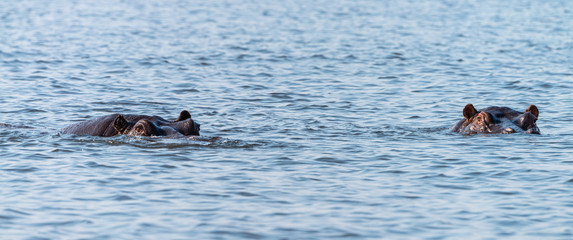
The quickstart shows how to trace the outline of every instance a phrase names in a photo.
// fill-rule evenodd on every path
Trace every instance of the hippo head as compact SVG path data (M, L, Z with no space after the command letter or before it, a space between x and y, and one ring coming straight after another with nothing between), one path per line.
M472 104L467 104L463 110L463 114L464 118L455 126L453 130L459 132L470 134L481 133L508 133L523 132L533 134L541 134L536 124L539 114L538 108L534 105L530 105L523 113L506 107L490 107L482 109L478 111Z
M188 111L184 110L175 121L168 121L159 117L146 117L136 118L132 121L128 121L123 115L119 115L114 119L113 124L114 129L120 134L131 136L179 136L183 135L186 136L190 135L199 136L200 124L196 123L191 119L191 115Z

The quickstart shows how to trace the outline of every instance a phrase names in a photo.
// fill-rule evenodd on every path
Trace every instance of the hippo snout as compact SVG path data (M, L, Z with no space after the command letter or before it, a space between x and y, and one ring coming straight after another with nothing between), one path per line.
M515 133L516 131L512 128L509 127L505 129L503 133L506 134Z

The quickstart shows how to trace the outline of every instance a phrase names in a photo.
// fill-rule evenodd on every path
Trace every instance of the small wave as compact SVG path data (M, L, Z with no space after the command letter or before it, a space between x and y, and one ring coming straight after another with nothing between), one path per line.
M10 124L0 123L0 127L4 128L13 129L33 129L33 127L26 126L20 125L14 125Z
M109 165L101 164L98 163L94 161L89 161L91 162L87 162L86 165L87 166L91 168L120 168L118 167Z
M162 148L167 148L171 149L188 147L211 148L252 148L264 146L268 146L281 145L277 143L265 142L263 141L255 142L231 139L219 137L197 136L182 138L154 137L117 136L107 138L95 136L86 136L68 135L63 137L65 140L81 142L93 142L114 145L129 145L141 148L151 149ZM93 162L89 167L104 167Z
M321 54L315 54L311 56L311 58L316 59L327 59L329 58Z
M111 200L116 201L125 201L134 200L136 199L132 197L127 195L121 194L117 194L119 195L115 195L110 198Z
M56 227L71 226L81 224L89 224L93 223L92 221L88 220L73 220L71 221L58 221L46 222L42 222L34 224L32 225L39 227L51 226ZM44 239L42 238L38 238L39 239ZM36 239L36 238L32 238L32 239Z
M218 231L213 231L209 233L219 236L224 235L228 236L232 238L236 238L253 239L262 239L266 237L263 235L258 234L250 232L242 231L234 231L220 230L216 230Z
M20 168L10 168L2 169L0 170L11 172L24 173L28 173L38 171L39 169L35 167L24 167Z
M430 127L422 128L408 127L392 126L388 125L378 129L373 129L373 133L382 137L393 136L413 136L431 134L438 134L442 133L444 134L449 133L449 127Z

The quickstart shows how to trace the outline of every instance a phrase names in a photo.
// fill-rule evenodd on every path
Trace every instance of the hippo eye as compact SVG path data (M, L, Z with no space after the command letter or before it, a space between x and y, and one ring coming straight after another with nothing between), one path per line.
M143 129L140 127L136 127L135 131L137 132L135 133L143 133Z
M488 125L488 123L487 123L485 118L482 116L478 116L477 119L477 123L483 125Z

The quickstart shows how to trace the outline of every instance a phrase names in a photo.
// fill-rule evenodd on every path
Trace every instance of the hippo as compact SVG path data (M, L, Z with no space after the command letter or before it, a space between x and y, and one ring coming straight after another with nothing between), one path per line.
M507 107L489 107L478 110L471 104L467 104L463 110L464 119L462 119L451 129L455 132L458 132L466 134L473 134L482 133L480 134L497 133L506 134L520 132L531 134L540 134L539 128L537 127L536 122L538 118L539 112L538 108L534 105L530 105L524 112L520 112Z
M191 115L188 111L183 110L175 121L168 121L161 117L157 116L122 114L114 114L98 117L71 125L66 127L61 130L62 134L88 135L94 136L109 137L117 135L138 136L167 136L171 137L192 136L199 136L200 125L192 120Z

